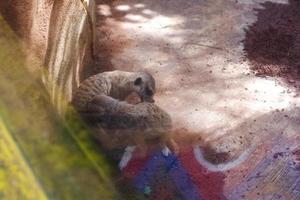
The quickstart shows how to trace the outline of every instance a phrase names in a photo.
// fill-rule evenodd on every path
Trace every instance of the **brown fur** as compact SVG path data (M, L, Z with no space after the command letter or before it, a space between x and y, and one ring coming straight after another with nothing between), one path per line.
M93 111L93 105L90 105L94 98L99 95L106 95L119 100L125 100L128 96L134 92L138 94L142 101L147 101L151 102L155 91L155 81L152 76L148 73L144 72L128 72L115 70L115 71L100 73L90 77L82 82L79 87L75 93L73 98L72 103L78 111Z
M93 113L90 112L86 113L82 113L83 117L90 123L98 125L95 128L99 137L98 138L106 145L110 148L118 146L138 144L143 146L148 142L152 143L155 142L163 146L168 146L172 149L175 149L175 144L171 139L170 134L172 130L172 121L170 115L153 103L144 102L133 105L126 102L116 100L116 99L103 95L98 95L92 102L98 105L98 111Z

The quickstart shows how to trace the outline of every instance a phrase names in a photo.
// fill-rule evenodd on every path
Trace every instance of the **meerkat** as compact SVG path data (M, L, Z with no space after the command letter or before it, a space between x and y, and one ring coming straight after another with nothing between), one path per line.
M90 77L83 81L73 96L72 103L78 111L87 112L93 112L98 110L94 110L100 107L95 104L94 98L100 95L101 96L105 95L121 101L125 100L130 94L135 93L138 95L142 102L154 102L153 97L155 93L155 81L151 74L144 72L130 72L115 70L115 71L100 73Z
M170 115L158 106L152 103L147 102L143 102L136 104L130 104L124 101L120 101L111 97L104 95L97 95L91 102L99 108L96 108L97 112L92 112L82 113L82 115L89 123L98 124L105 133L112 132L110 139L113 137L120 140L116 145L120 145L120 143L126 143L126 145L135 145L136 142L139 146L144 145L144 141L155 140L159 143L162 148L164 154L167 155L171 152L168 147L176 152L177 148L176 143L172 140L170 135L172 128L172 121ZM109 142L108 138L105 143Z

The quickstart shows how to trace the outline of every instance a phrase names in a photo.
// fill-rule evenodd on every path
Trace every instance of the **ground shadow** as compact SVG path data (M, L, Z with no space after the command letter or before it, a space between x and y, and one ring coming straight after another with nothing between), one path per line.
M115 70L112 61L113 55L126 49L127 44L128 46L128 42L125 38L124 40L120 39L117 41L113 39L112 34L118 34L119 28L117 24L114 28L112 24L108 25L106 24L106 20L123 21L125 20L124 17L128 12L120 10L117 10L113 4L113 1L107 0L102 1L98 0L96 3L98 8L96 15L97 20L96 27L96 31L97 37L95 47L96 45L96 64L93 68L89 69L88 75L91 75L102 72ZM131 12L138 12L138 7L136 11L131 10ZM99 11L100 10L104 10L104 13ZM129 21L133 23L135 21ZM100 6L105 6L103 7Z
M264 8L256 9L257 15L257 21L246 30L246 37L244 41L244 49L246 56L251 62L251 68L258 76L269 76L280 77L289 84L298 85L294 83L300 80L300 12L299 14L300 6L300 2L296 0L289 0L289 4L282 4L267 2L260 5Z

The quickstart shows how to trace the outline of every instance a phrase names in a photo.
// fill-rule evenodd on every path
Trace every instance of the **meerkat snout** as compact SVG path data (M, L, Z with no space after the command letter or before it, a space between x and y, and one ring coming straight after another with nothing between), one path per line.
M138 95L140 96L142 102L147 102L154 103L155 101L153 97L154 97L155 91L155 81L153 77L148 73L143 72L139 74L140 76L136 78L134 82L134 86L136 87Z

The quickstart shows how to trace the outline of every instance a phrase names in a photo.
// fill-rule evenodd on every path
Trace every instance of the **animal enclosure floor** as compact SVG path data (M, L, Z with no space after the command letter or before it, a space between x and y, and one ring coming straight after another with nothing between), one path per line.
M115 69L132 71L146 70L152 73L156 79L158 92L155 97L156 103L170 114L174 123L179 143L191 135L198 135L215 153L210 159L217 155L228 156L223 162L229 162L238 158L246 150L253 149L244 161L230 170L211 172L196 161L192 144L181 147L178 155L174 157L179 168L183 170L173 176L165 172L156 176L161 178L160 189L156 189L150 196L155 199L186 199L186 185L178 184L175 180L186 176L197 193L195 199L286 199L300 199L300 180L299 171L293 164L295 157L293 153L300 145L300 74L299 70L300 66L300 3L295 0L230 0L226 1L220 0L123 0L109 1L97 0L97 54L99 62L97 66L88 70L87 76L102 71ZM134 153L124 173L137 180L155 154L149 153L148 159L135 157ZM162 158L158 166L166 166L170 158ZM171 191L170 196L157 195L160 191ZM139 167L130 167L132 163L140 163ZM151 179L151 185L159 179ZM209 184L218 186L213 189ZM208 179L214 180L205 184Z

